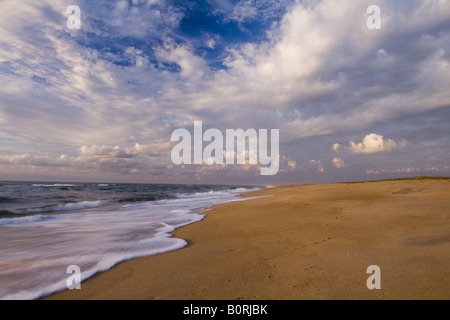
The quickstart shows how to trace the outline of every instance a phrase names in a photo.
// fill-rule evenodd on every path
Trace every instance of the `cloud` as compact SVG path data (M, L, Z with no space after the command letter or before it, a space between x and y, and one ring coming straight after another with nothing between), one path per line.
M143 145L136 142L134 146L126 147L102 145L85 145L79 148L77 155L39 156L27 154L15 155L0 155L0 171L7 172L14 168L24 174L39 175L53 173L62 177L71 176L81 179L88 177L94 173L105 178L130 176L139 179L155 178L164 183L165 176L170 172L170 181L175 182L179 179L206 179L211 175L224 175L230 177L236 181L242 178L244 172L248 177L260 177L260 169L267 166L247 164L243 165L190 165L176 166L170 160L172 142L153 145ZM296 170L296 162L286 157L282 157L275 160L280 162L280 174L287 174ZM247 183L244 179L243 183Z
M150 145L144 145L137 143L132 147L122 148L118 146L113 147L111 146L95 146L97 145L89 146L83 146L80 148L79 157L115 158L122 158L126 159L133 158L139 156L158 156L162 151L169 152L169 147L170 143Z
M393 171L393 172L398 173L406 173L419 172L422 170L419 168L409 167L407 168L400 168Z
M5 165L21 166L40 167L60 167L66 165L65 158L61 156L61 157L53 159L53 158L46 156L38 156L27 154L23 154L21 155L8 155L0 156L0 164Z
M342 145L337 143L336 143L332 146L332 150L336 152L337 154Z
M209 39L205 42L205 44L208 48L213 49L215 48L216 42L214 39L211 38Z
M445 173L450 171L450 166L438 166L421 168L412 166L410 167L398 168L390 170L386 169L376 170L374 169L366 170L366 174L377 174L386 173L390 174L394 173L419 173L421 172L430 173L434 172Z
M285 13L288 7L294 3L294 1L290 0L241 0L234 6L232 10L228 15L226 19L232 20L241 23L249 22L259 19L270 20L276 18Z
M322 162L323 161L317 160L310 160L309 165L309 169L312 170L322 173L324 173L324 168Z
M348 167L345 163L341 158L334 158L332 161L332 163L335 167L339 169Z
M351 151L354 153L358 153L369 154L374 153L389 152L395 149L398 146L394 140L390 139L385 140L383 136L377 134L373 134L366 135L361 143L356 143L352 141L349 143Z
M177 2L150 0L78 1L82 11L82 30L70 31L66 28L66 3L62 1L19 2L1 1L0 58L0 132L3 157L19 157L2 159L8 166L47 163L89 170L132 172L136 174L176 176L185 181L197 173L198 168L170 168L170 134L174 129L192 126L193 120L201 120L211 128L252 128L259 129L282 128L280 147L282 154L280 168L290 169L292 180L300 181L308 171L325 171L322 162L308 163L309 159L330 159L329 145L335 141L346 141L357 132L385 132L386 136L403 137L408 140L394 141L375 134L366 136L361 142L351 142L348 149L354 153L382 153L404 146L396 158L380 159L385 166L403 167L406 159L417 159L406 166L429 168L446 165L450 150L449 113L445 112L450 104L450 1L379 2L382 12L382 30L372 31L366 28L366 10L371 1L272 1L207 1L212 10L202 13L214 18L194 28L204 33L200 36L186 27L186 21L201 23L191 16L194 7ZM232 176L227 168L204 173L218 180ZM343 145L336 143L332 150L337 153L344 151ZM253 170L237 166L239 172L251 175ZM63 161L59 159L61 153L69 155Z
M429 167L424 169L424 171L429 172L446 172L450 171L450 166L446 166L442 167Z
M157 174L161 169L161 162L157 165L154 164L162 154L169 153L170 143L153 145L143 145L136 143L134 146L125 148L117 146L98 146L94 145L90 146L85 145L80 148L78 154L74 156L70 156L65 154L57 156L39 156L27 154L17 155L0 155L0 165L20 167L25 171L33 170L41 172L47 171L47 168L53 168L55 172L64 173L70 172L73 173L85 174L93 171L96 172L100 171L106 174L115 173L129 175L142 175L147 176ZM166 162L162 167L168 167Z
M117 146L116 147L104 146L84 146L80 148L80 156L83 157L87 157L110 158L131 158L135 156L135 154L128 152L125 150L121 150L121 148Z
M86 28L88 32L93 32L98 35L112 37L117 35L124 36L130 36L141 39L152 37L159 37L173 32L173 28L177 27L184 16L183 10L165 1L155 0L128 1L124 0L108 1L97 1L81 0L79 4L85 17L81 28Z
M157 50L156 55L162 61L169 63L174 63L180 67L180 73L183 78L189 79L194 81L202 79L205 74L209 71L207 65L204 60L200 57L194 54L193 50L194 49L187 45L179 45L171 41L165 43L163 47L159 47Z
M293 170L296 169L297 164L296 163L294 160L288 160L288 161L287 163L289 168Z

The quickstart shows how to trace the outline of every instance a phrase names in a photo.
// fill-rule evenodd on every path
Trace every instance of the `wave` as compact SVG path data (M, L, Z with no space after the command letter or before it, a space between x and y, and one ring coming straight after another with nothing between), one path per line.
M143 192L125 200L137 200L141 203L131 203L118 206L116 200L106 201L85 201L28 209L29 215L0 219L0 226L6 226L0 232L4 241L21 239L13 248L6 248L2 253L3 271L0 267L0 277L4 280L0 288L0 299L35 299L66 288L64 280L69 276L65 273L68 265L76 264L82 269L82 281L99 272L107 270L119 262L137 257L151 255L178 249L187 245L187 241L173 237L172 232L179 227L202 220L204 217L203 212L213 205L235 201L237 195L259 188L232 188L212 191L205 188L205 192L193 193L199 189L185 188L187 194L173 192L175 188L164 192ZM112 205L116 206L102 210L102 214L69 212L58 214L47 214L47 212L83 210ZM156 201L142 201L164 195L166 197L170 192L173 198ZM41 228L36 228L35 223L40 223ZM127 196L121 194L119 198L127 198L129 191Z
M77 187L80 185L72 184L32 184L32 187L41 187L45 188L60 187Z
M82 210L99 208L108 205L107 201L97 200L99 201L85 201L74 203L61 204L41 207L35 208L20 209L12 210L13 214L33 214L48 213L52 213L64 211L78 211Z
M261 190L262 188L257 187L251 188L247 188L241 187L243 188L233 188L221 190L211 190L207 192L185 193L181 193L176 195L175 197L178 198L197 198L215 196L219 196L229 194L239 194L254 191Z
M117 201L119 203L127 203L148 202L164 200L170 200L190 198L205 198L213 196L220 196L233 193L241 193L258 190L260 189L256 188L251 188L253 189L245 188L228 188L230 189L216 190L208 190L190 193L178 193L174 194L162 192L158 192L143 194L138 194L134 196L123 198Z
M0 210L0 218L5 218L12 217L16 215L15 213L7 210Z
M0 196L0 203L15 202L16 200L15 198L5 197Z
M98 208L108 205L108 202L104 201L83 201L83 202L63 204L59 205L41 207L37 208L19 209L9 211L5 210L0 211L0 226L15 225L20 224L40 222L49 220L55 217L49 214L54 214L60 212L68 212L79 211Z
M46 215L32 215L34 216L29 216L14 218L8 218L0 219L0 226L16 225L33 223L47 221L53 219L54 217Z
M149 202L161 200L166 199L171 199L175 197L171 195L163 193L154 193L152 194L138 195L131 197L129 197L118 200L118 203L128 203L145 202Z

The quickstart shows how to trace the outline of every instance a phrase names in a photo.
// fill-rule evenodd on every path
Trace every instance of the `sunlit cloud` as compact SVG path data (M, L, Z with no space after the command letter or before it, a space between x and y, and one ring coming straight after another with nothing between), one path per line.
M372 153L389 152L395 149L397 145L395 141L391 139L386 139L382 136L377 134L370 134L366 135L360 143L356 143L351 140L349 144L351 149L353 153L364 153L368 154Z
M332 161L332 163L335 167L339 169L348 167L343 160L344 159L338 158L334 158Z

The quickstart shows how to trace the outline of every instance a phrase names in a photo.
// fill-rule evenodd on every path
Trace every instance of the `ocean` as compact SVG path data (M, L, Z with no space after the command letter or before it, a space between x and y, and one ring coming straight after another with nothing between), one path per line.
M206 209L213 205L240 200L237 196L246 192L262 189L258 187L195 185L126 184L1 182L0 183L0 300L33 300L67 288L67 281L72 274L68 270L68 266L79 266L82 281L99 272L107 270L120 262L138 257L146 256L183 248L188 243L183 239L172 238L171 232L182 226L202 220Z

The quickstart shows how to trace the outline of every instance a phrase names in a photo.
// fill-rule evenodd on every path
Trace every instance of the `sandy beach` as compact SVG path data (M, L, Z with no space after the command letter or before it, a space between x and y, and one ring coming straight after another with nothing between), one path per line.
M248 194L244 197L266 197L216 206L207 212L205 220L176 230L174 236L189 241L189 246L176 251L127 261L82 283L82 290L62 291L47 299L201 299L242 299L296 300L307 299L450 299L450 180L427 179L276 187ZM366 285L367 268L372 265L380 266L381 273L381 290L369 290Z

